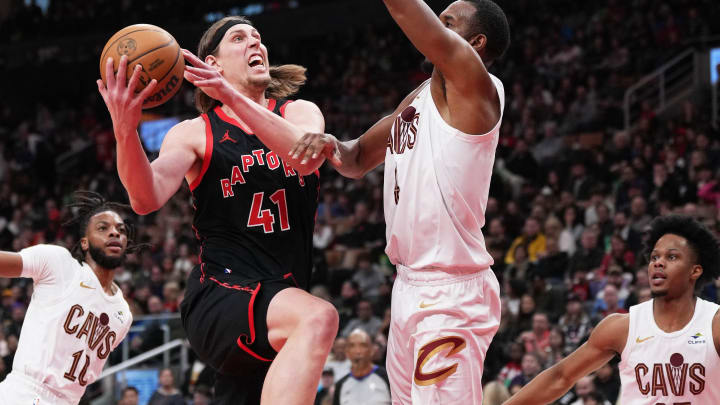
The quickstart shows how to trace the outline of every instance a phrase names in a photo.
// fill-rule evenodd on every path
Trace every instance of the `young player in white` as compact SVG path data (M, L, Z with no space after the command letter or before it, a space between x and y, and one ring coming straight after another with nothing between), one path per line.
M62 247L51 245L36 245L18 252L0 252L0 277L32 277L34 284L33 294L22 327L11 373L0 384L0 402L15 405L63 405L78 404L88 384L94 382L101 373L108 355L125 337L132 322L132 315L120 289L113 281L115 269L123 263L127 249L133 249L132 235L120 215L125 209L123 205L106 201L95 193L78 191L74 205L75 216L67 225L78 225L82 236L73 253Z
M388 257L397 266L398 276L393 287L392 314L387 364L394 404L480 404L482 400L481 379L485 354L500 322L499 285L490 267L494 262L486 250L481 229L485 222L484 215L504 104L504 89L500 80L488 73L486 66L504 53L509 44L509 27L503 11L491 0L460 0L453 3L437 17L422 0L384 0L389 12L414 45L434 67L431 78L410 94L393 114L381 120L356 141L340 143L331 135L306 135L291 152L294 158L301 155L308 159L324 154L345 176L358 177L385 161L384 199Z
M696 297L694 292L702 285L717 278L720 273L720 247L717 240L709 230L693 219L681 216L659 217L652 223L648 241L649 255L648 275L653 299L631 307L629 314L613 314L601 321L592 333L589 340L568 357L539 375L508 401L504 405L548 404L567 392L577 380L599 368L617 354L620 354L621 393L619 403L625 405L720 405L720 306Z

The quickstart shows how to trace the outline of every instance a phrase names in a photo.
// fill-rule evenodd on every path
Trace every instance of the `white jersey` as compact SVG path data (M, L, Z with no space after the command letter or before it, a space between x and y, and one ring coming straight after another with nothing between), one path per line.
M448 269L471 271L488 268L494 263L486 248L481 229L485 223L485 211L504 106L505 97L503 84L497 77L490 75L499 95L502 116L491 131L483 135L471 135L458 131L445 122L432 99L429 79L413 101L396 119L389 138L385 161L384 188L384 206L387 242L386 252L391 262L416 270Z
M681 330L669 333L663 332L655 323L653 311L653 300L631 307L629 333L619 366L622 386L620 404L625 405L685 404L698 405L720 405L720 358L715 347L712 332L712 319L720 307L716 304L697 298L694 314L690 322Z
M132 323L132 315L120 289L112 297L106 294L94 272L86 263L80 264L66 248L50 245L37 245L21 251L23 266L21 276L34 279L34 291L22 327L11 373L6 384L12 381L29 381L55 395L53 402L60 401L64 404L77 404L85 391L87 385L95 381L101 373L110 352L115 349L126 335Z

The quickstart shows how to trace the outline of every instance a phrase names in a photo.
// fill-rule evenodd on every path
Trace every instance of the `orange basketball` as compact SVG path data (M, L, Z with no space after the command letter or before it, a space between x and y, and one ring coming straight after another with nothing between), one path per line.
M117 73L121 55L127 55L128 59L127 70L127 80L129 81L135 65L140 64L142 69L139 75L139 82L135 93L141 92L152 79L156 79L158 83L152 95L143 102L143 109L159 106L171 98L181 88L185 63L178 44L172 35L161 28L148 24L136 24L124 28L113 35L106 44L102 52L100 62L100 70L102 81L106 83L105 68L107 57L113 57L114 71Z

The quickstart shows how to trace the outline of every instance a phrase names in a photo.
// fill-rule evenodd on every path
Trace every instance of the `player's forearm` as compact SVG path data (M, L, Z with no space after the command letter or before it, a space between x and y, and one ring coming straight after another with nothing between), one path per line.
M551 403L559 398L571 388L574 382L566 379L559 373L553 367L544 371L503 404L504 405L543 405Z
M122 183L128 193L131 205L134 211L140 215L144 215L156 210L160 207L156 197L153 172L147 157L143 149L136 131L132 131L136 133L121 136L117 136L117 167L119 176Z
M408 38L421 53L434 63L444 53L449 52L452 44L450 33L445 28L442 23L429 6L422 0L384 0L385 5L393 18Z
M249 126L257 137L270 149L280 156L287 156L289 152L298 140L304 135L304 131L292 123L267 109L238 92L227 106ZM293 167L301 175L306 175L311 173L319 167L323 161L322 159L316 159L305 163L295 162L297 161L290 162Z

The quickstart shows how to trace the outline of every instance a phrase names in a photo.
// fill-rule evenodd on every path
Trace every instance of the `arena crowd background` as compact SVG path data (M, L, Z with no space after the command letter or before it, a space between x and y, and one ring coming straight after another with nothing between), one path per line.
M648 298L646 260L642 251L645 228L654 216L678 211L696 217L717 231L720 217L720 139L713 123L710 51L720 45L720 7L712 0L501 0L513 33L510 52L490 69L506 84L506 106L483 232L502 288L504 318L485 362L484 380L494 386L486 391L513 391L582 343L599 319ZM316 102L325 115L327 131L344 140L355 138L394 108L411 89L427 77L418 69L422 58L392 22L380 0L177 1L97 0L0 0L0 249L15 251L41 242L73 246L76 236L60 227L72 190L91 189L115 200L128 201L114 167L114 140L108 114L96 89L99 54L106 40L118 29L134 23L153 23L171 32L182 46L195 51L200 34L210 23L227 14L245 14L255 21L268 47L271 64L296 63L308 67L308 82L298 97ZM383 365L394 270L383 253L382 167L358 181L343 178L326 165L321 171L321 201L314 241L316 250L312 292L334 303L341 315L340 335L359 325L370 333L378 349L374 361ZM184 336L176 315L188 272L196 262L197 246L190 225L193 213L186 184L161 211L136 219L142 240L153 247L131 258L116 277L138 321L123 350L114 353L109 366ZM88 389L87 403L116 404L124 384L139 386L142 404L157 386L157 370L169 364L187 403L203 403L213 376L189 353L174 349L112 376ZM642 101L627 128L622 105L627 88L688 49L697 54L699 80L679 102L661 111L652 100ZM0 381L9 371L33 285L28 279L0 279ZM169 124L197 115L192 104L192 86L186 83L180 93L163 107L147 111L139 131L152 159ZM567 405L588 390L598 391L611 403L615 403L619 388L616 360L558 402ZM344 370L341 338L327 368ZM704 298L718 301L720 282L699 292ZM448 1L427 1L439 12Z

